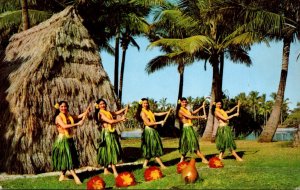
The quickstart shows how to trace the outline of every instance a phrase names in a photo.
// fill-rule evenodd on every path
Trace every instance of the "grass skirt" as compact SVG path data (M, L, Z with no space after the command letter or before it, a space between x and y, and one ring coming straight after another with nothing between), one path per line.
M106 167L111 164L117 165L116 164L121 161L123 152L119 141L118 136L116 131L112 133L107 130L109 129L103 128L100 135L100 141L97 156L97 160L100 165Z
M236 145L234 139L233 134L230 127L228 126L221 127L219 126L217 131L216 138L216 143L217 149L222 152L223 152L227 149L231 150L235 150L236 149Z
M77 152L73 138L68 138L62 134L59 134L58 138L56 140L53 145L52 152L52 159L53 169L56 170L62 171L63 170L71 170L78 167L79 166L79 162Z
M144 158L149 159L153 157L159 157L163 155L163 147L161 139L156 129L146 126L142 134L141 143L141 147L143 155Z
M198 138L192 126L193 125L184 125L181 130L181 135L179 141L179 152L184 155L186 155L188 152L193 153L198 150L200 150L199 141L198 143Z

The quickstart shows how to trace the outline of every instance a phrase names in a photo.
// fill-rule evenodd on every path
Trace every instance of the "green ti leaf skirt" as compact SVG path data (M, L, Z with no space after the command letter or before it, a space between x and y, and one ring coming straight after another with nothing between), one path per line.
M231 127L227 126L220 127L220 125L217 130L216 139L216 145L217 149L221 152L223 152L227 149L231 150L235 150L236 148L236 144L234 140L234 137L232 132Z
M113 164L115 165L122 160L122 156L123 154L120 142L119 143L118 135L116 131L112 133L107 130L109 129L103 128L100 134L100 141L97 156L97 160L100 165L106 167L108 167L108 165Z
M60 133L53 145L52 152L52 161L53 169L57 171L57 170L61 171L66 170L71 170L75 168L79 167L79 163L77 151L75 145L73 138L68 138L64 135Z
M161 139L157 130L146 125L142 134L141 141L141 147L142 153L144 158L148 159L148 160L153 157L159 157L163 155L163 147Z
M179 141L179 152L184 155L186 155L188 152L193 153L198 150L200 150L200 147L197 134L196 133L194 130L192 125L188 125L186 124L182 127L181 132L181 133Z

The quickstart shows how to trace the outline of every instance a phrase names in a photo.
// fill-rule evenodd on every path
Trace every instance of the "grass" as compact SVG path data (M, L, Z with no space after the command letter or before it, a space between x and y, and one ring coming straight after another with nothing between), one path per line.
M161 157L164 162L168 167L166 170L163 170L164 177L155 181L145 182L143 175L144 170L141 164L132 166L120 166L117 168L119 172L125 171L129 171L133 172L137 182L136 186L131 186L127 189L296 189L300 190L300 153L299 149L290 147L290 142L257 143L256 141L237 140L236 142L238 147L237 152L244 160L244 162L238 162L227 152L225 153L224 164L224 168L220 169L212 169L202 163L200 159L196 159L196 165L200 178L195 183L189 184L185 184L181 178L181 175L176 173L176 165L179 160L179 153L177 149L178 139L163 139L165 155ZM58 176L31 178L24 178L12 180L0 181L0 187L8 189L86 189L86 182L93 176L98 175L105 180L107 188L112 189L116 188L113 175L103 176L103 170L93 171L80 173L79 176L83 181L83 185L76 185L73 180L58 182ZM140 143L139 139L122 140L122 146L124 150L124 162L142 162L141 154L139 149ZM218 153L213 143L207 142L200 142L202 152L209 158ZM149 165L157 165L152 159ZM194 153L189 155L189 157L195 157Z

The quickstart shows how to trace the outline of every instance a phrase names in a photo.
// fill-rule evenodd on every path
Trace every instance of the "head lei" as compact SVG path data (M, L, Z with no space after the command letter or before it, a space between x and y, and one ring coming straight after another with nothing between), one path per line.
M54 106L55 109L59 109L59 103L56 103Z
M96 109L99 109L99 104L95 103L94 106Z
M139 103L141 106L143 102L141 98L138 103Z

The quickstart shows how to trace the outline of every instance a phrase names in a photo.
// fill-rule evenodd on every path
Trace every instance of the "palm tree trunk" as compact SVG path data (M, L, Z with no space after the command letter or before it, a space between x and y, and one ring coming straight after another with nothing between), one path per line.
M183 93L183 89L184 75L184 67L183 67L180 73L179 86L178 95L178 99L182 97Z
M222 90L223 77L224 65L224 51L220 56L220 89Z
M295 133L293 142L293 146L296 147L300 147L300 126L299 124L298 129Z
M125 64L126 54L127 48L122 48L122 58L121 65L120 76L119 91L118 95L119 97L120 105L122 105L122 94L123 84L124 74Z
M22 11L22 15L23 31L24 31L30 28L30 23L29 19L28 6L27 0L23 0L21 1Z
M284 97L286 82L288 72L289 58L290 51L291 39L286 37L283 41L283 53L282 64L281 75L278 89L274 106L273 107L271 114L264 129L261 134L258 140L260 142L271 142L278 126L282 106L284 99Z
M218 62L214 62L216 63L212 64L213 68L213 76L211 94L211 99L210 104L208 117L206 127L202 137L202 140L207 141L211 141L212 139L214 123L214 116L211 109L213 104L215 101L220 99L222 90L220 88L220 81L219 66L218 68L219 63Z
M119 73L118 75L119 71L119 49L120 33L120 29L118 26L116 30L115 48L115 60L114 77L114 90L117 96L118 96L118 81Z

